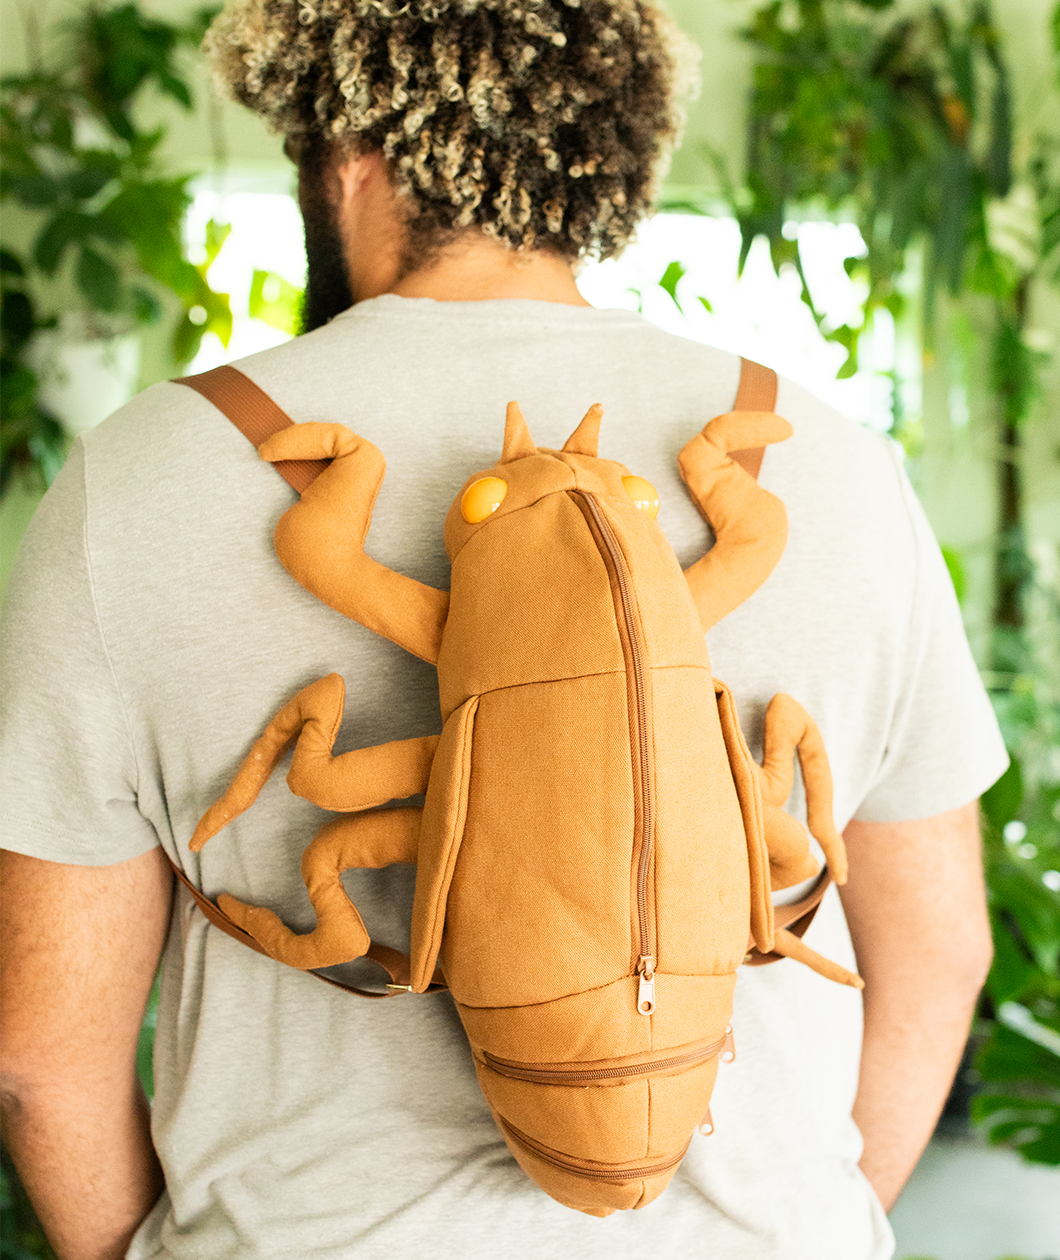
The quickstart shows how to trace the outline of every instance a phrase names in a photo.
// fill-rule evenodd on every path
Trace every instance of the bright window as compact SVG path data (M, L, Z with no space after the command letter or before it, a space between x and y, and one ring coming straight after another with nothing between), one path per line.
M740 239L735 219L684 214L661 214L642 226L636 243L619 260L587 265L579 277L579 288L593 305L641 310L646 317L669 331L768 363L854 419L884 432L892 424L895 375L902 376L907 407L916 364L911 361L905 372L891 317L877 315L871 330L862 336L859 371L848 380L835 379L846 351L822 337L807 306L800 300L798 279L792 268L775 275L764 240L756 241L740 278L737 273ZM232 338L226 350L213 334L206 338L191 370L201 371L286 341L288 334L249 314L255 271L280 278L263 282L303 287L305 270L300 217L293 197L282 193L243 192L224 194L209 190L198 193L188 217L188 234L193 251L204 240L206 223L212 218L233 228L209 273L210 284L231 296L234 319ZM809 222L788 229L798 236L802 262L815 303L831 326L860 323L864 286L848 278L843 259L865 253L860 234L853 224ZM674 276L683 268L672 295L659 282L668 274Z

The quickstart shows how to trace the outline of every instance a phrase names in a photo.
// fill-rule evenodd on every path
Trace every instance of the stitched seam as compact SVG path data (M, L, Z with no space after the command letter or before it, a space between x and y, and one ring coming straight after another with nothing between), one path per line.
M613 676L626 673L624 669L596 671L578 675L565 675L561 677L540 679L494 688L476 693L480 697L533 686L546 686L588 678ZM695 663L686 664L649 666L649 671L696 669L710 673L710 667Z
M83 542L86 570L94 615L101 644L121 706L132 756L135 780L134 789L139 798L141 770L128 709L102 624L94 579L89 532L88 453L82 440L78 439L82 449L83 465L82 475L84 499L83 514Z
M26 830L44 837L65 840L73 839L91 844L99 841L99 833L83 833L70 828L58 828L47 825L32 817L17 814L5 813L6 830L13 831L16 827L20 830Z
M599 993L624 981L636 980L627 973L587 990L578 990L536 1002L515 1004L508 1006L477 1006L455 999L457 1005L473 1011L521 1010L542 1007L571 998L593 993ZM656 971L655 975L694 979L723 979L734 974L733 970L715 973L703 972L688 973L665 971Z

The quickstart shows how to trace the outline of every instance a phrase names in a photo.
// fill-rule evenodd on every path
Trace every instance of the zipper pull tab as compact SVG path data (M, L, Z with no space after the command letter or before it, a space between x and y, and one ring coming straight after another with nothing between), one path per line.
M656 1008L654 973L655 960L649 956L642 956L638 961L637 972L639 979L637 1003L638 1012L643 1015L652 1015Z
M733 1031L730 1024L726 1030L726 1034L720 1057L722 1062L729 1063L735 1061L735 1047Z
M708 1136L714 1132L714 1125L709 1104L707 1109L697 1127L698 1132L704 1136Z

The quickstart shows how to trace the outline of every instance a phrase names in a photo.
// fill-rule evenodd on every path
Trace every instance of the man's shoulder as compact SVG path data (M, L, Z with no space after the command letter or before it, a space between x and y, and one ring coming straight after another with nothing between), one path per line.
M850 418L802 385L781 377L779 383L777 411L792 424L795 432L792 441L784 444L784 462L791 476L818 492L845 492L864 493L873 489L898 503L903 496L900 448L891 437Z
M396 451L421 429L427 407L436 432L461 433L474 444L478 428L493 430L509 396L532 402L539 414L580 404L604 399L611 426L634 431L651 415L661 427L658 438L677 442L732 406L740 374L740 356L663 330L632 312L522 302L442 303L377 299L352 309L319 329L233 363L296 421L341 421ZM252 447L214 405L192 388L165 381L142 392L85 439L88 480L99 488L132 467L143 482L160 479L168 486L193 484L207 465L233 469L258 463ZM894 462L882 438L840 414L803 387L781 377L776 410L793 424L796 438L785 446L785 463L794 456L815 482L830 468L894 481ZM410 410L423 418L410 426Z

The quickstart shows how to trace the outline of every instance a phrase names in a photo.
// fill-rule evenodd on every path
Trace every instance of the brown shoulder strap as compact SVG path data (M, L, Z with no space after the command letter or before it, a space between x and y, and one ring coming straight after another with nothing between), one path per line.
M175 379L173 383L185 385L197 391L212 403L257 447L275 433L293 424L292 420L263 390L236 368L224 365L203 373ZM276 462L274 467L296 491L303 492L328 465L328 461L291 460Z
M772 369L741 357L741 372L738 390L732 411L758 411L771 412L775 410L778 388L777 374Z
M237 369L224 365L206 372L174 380L197 391L212 403L257 447L270 436L293 424L291 418L257 385ZM334 987L367 998L384 998L411 990L411 964L408 956L373 941L366 955L382 967L390 979L386 992L373 992L349 985L315 971L310 973ZM191 883L182 871L170 860L176 877L191 895L209 922L235 939L260 953L266 952L255 939L241 929L212 901ZM327 466L329 460L278 461L274 466L296 491L303 492ZM427 992L437 991L446 987L439 971Z
M775 411L778 388L776 371L741 357L741 371L737 394L732 410L736 412L742 411L771 412ZM757 478L764 454L764 447L729 452L731 457L753 477Z
M314 977L342 990L363 997L375 999L395 996L402 992L411 992L411 964L408 956L389 947L372 942L366 956L383 968L390 980L386 985L387 992L377 992L361 989L315 971L308 972ZM232 937L259 953L269 956L256 940L240 928L212 901L196 888L181 870L169 859L176 877L187 890L210 923ZM427 992L435 992L447 988L440 971L436 971Z
M826 867L820 874L816 882L805 896L796 902L774 907L775 925L778 929L785 928L801 938L809 927L832 881L830 873ZM783 956L777 953L762 953L757 950L751 941L748 953L744 960L746 965L757 966L764 965L780 961Z

